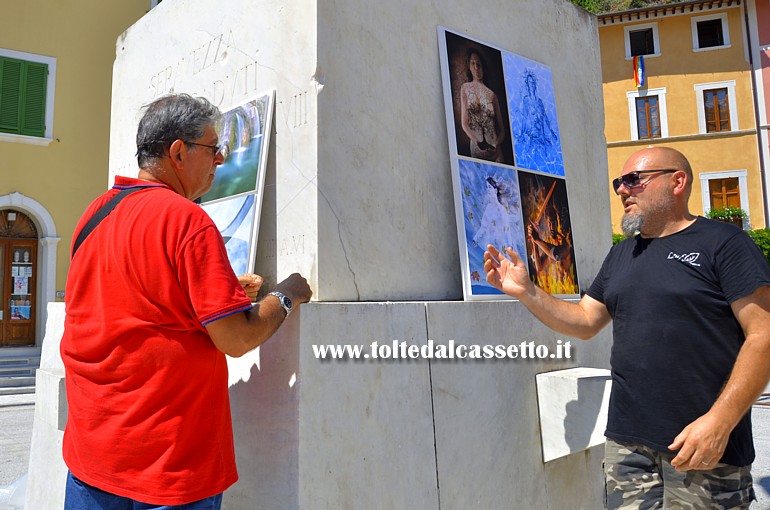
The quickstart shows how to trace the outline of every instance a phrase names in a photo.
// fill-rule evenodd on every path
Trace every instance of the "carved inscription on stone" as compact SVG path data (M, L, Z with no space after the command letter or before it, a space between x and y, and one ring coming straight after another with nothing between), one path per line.
M278 100L279 110L286 125L291 128L295 128L308 124L308 92L306 91L292 96L286 100Z
M228 74L211 76L216 70L211 67L223 62L231 56L234 63L237 55L249 55L236 47L234 33L214 35L203 44L180 57L176 63L165 67L150 77L149 86L152 99L170 93L182 91L206 97L217 106L239 102L259 90L257 76L259 65L256 59L251 59L244 65L229 68ZM195 83L194 89L187 84L191 81ZM183 86L186 90L177 90L177 85Z
M279 239L275 238L260 240L257 253L257 259L273 259L279 256L305 255L305 237L303 233L298 235L294 235Z
M173 64L165 66L149 78L150 100L172 92L184 92L208 98L214 105L219 106L237 104L262 91L259 79L260 63L250 55L256 55L258 50L250 53L242 50L237 46L233 31L210 37L206 42L184 54ZM308 125L309 111L309 92L304 90L287 97L282 97L281 90L277 90L277 117L283 121L286 127L293 129ZM226 70L226 75L219 72L220 68Z

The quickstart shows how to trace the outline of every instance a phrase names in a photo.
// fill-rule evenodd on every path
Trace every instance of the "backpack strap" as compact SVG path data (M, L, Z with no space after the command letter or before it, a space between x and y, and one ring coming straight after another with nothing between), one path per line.
M121 191L102 206L89 220L79 233L72 248L71 260L80 246L98 225L101 221L105 219L120 202L130 194L143 189L161 187L156 185L148 185L144 186L138 186L126 189Z

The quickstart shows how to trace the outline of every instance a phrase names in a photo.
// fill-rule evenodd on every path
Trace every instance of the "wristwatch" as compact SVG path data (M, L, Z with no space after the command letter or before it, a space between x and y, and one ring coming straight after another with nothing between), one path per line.
M286 296L282 293L277 291L273 291L268 293L268 295L272 295L278 297L281 305L286 312L286 317L288 317L292 310L293 305L291 299Z

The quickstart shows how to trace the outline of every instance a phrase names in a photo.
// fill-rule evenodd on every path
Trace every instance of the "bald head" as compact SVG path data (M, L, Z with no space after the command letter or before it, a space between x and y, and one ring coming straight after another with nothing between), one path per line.
M678 231L692 223L695 217L689 213L688 203L692 188L693 174L688 160L680 151L667 147L648 147L635 153L628 158L622 170L623 175L638 171L645 176L643 182L639 183L639 178L628 180L633 184L629 187L624 181L619 193L625 212L621 223L624 233L628 234L638 230L644 237L657 237Z
M675 149L667 147L648 147L633 154L626 162L623 169L623 173L630 171L644 169L674 169L684 171L687 175L689 184L692 183L693 176L690 164L686 157L680 152Z

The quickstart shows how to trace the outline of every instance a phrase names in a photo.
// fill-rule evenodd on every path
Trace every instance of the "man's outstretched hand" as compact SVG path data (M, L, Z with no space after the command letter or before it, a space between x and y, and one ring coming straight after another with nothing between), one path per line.
M484 255L484 269L487 274L486 279L492 286L512 297L519 298L529 292L534 291L534 286L529 278L525 262L521 258L510 246L506 248L507 254L509 258L506 257L492 245L488 245L487 250Z

